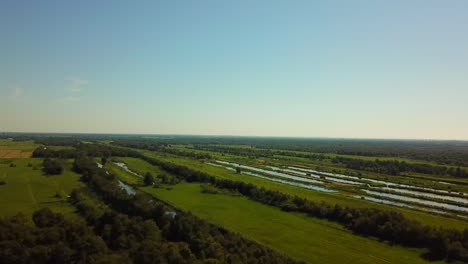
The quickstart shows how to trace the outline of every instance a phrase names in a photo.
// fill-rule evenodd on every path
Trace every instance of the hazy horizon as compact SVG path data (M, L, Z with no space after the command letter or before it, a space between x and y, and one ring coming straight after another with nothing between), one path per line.
M0 132L83 133L296 137L319 138L468 140L468 1L398 1L384 2L366 1L340 2L316 1L234 1L205 1L146 1L132 2L118 1L109 3L90 1L1 1L0 6L0 32L2 36L0 49Z
M421 138L378 138L356 137L348 137L304 136L299 136L263 135L240 135L218 134L184 134L170 133L166 134L154 133L117 133L113 132L105 133L95 132L97 133L87 132L51 132L29 131L26 132L22 131L0 131L0 135L2 134L6 135L10 134L15 135L19 134L30 135L86 135L121 136L137 136L160 137L188 137L225 138L257 138L300 139L341 140L352 140L387 141L441 141L468 142L468 140L462 139L443 139Z

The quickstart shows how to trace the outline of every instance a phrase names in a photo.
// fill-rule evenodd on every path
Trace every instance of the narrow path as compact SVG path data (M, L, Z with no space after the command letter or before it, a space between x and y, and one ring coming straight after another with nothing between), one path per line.
M35 198L31 187L30 180L28 177L24 176L24 178L25 178L28 191L33 204L36 206L37 206L37 200Z

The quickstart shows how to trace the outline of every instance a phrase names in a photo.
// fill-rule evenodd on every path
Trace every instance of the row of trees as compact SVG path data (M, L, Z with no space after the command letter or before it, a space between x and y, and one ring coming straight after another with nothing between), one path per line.
M102 210L86 200L79 191L74 191L71 196L73 202L89 223L94 226L97 234L101 236L110 249L121 251L128 250L130 259L136 263L146 263L144 259L155 259L159 253L166 259L170 259L166 263L227 263L294 263L296 262L267 248L216 226L210 224L190 214L179 212L174 217L167 213L173 210L145 194L129 195L118 186L115 176L106 174L104 170L97 168L92 158L80 157L75 160L74 170L83 175L83 180L108 204L116 211L126 215L122 216L111 212L102 212ZM145 235L152 234L150 238Z
M362 170L374 172L391 175L398 175L405 172L411 172L427 174L438 175L447 175L455 177L468 178L468 171L461 169L458 166L457 168L442 166L436 166L428 164L408 163L404 161L390 160L366 160L349 158L341 157L336 157L332 159L333 163L345 165L348 168L358 170Z
M290 151L274 149L266 149L251 147L245 147L218 145L205 145L199 144L193 146L193 149L198 150L217 152L241 156L244 156L252 158L268 157L271 158L276 155L305 158L313 160L323 160L327 158L324 154L307 153L303 152Z
M164 153L166 153L180 156L189 157L197 159L211 159L212 157L211 155L207 153L203 153L190 151L186 151L175 148L167 147L160 147L155 150Z
M36 158L51 158L72 159L78 157L84 156L103 157L107 162L107 158L113 156L117 156L136 157L140 155L139 153L133 150L127 148L108 145L99 144L81 143L76 143L73 148L59 149L57 150L41 146L35 149L32 156Z

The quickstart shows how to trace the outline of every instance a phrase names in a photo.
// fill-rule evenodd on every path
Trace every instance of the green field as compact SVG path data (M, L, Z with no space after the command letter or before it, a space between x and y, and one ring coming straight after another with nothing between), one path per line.
M41 169L42 159L0 159L0 180L6 182L6 185L0 185L0 215L5 216L14 215L20 211L26 214L29 214L38 209L44 207L48 207L56 211L61 212L66 215L71 215L74 211L73 207L67 202L67 197L73 188L84 186L79 180L80 176L71 171L71 161L65 161L64 172L60 175L48 176L43 173ZM14 163L17 167L10 167L10 163ZM54 197L57 193L62 197ZM31 167L27 166L30 162Z
M115 161L123 162L134 172L140 175L144 176L148 172L152 174L156 178L162 174L169 174L158 167L152 165L147 162L137 158L123 157L115 158L110 162L106 163L105 167L108 171L117 175L123 181L129 184L134 185L143 185L143 177L136 177L122 168L112 163Z
M292 195L296 195L316 202L324 202L332 204L338 204L342 206L366 208L372 207L389 210L396 210L401 212L407 217L432 226L438 227L442 226L447 228L466 229L468 225L465 221L457 219L404 208L395 207L354 198L350 196L339 193L325 193L301 188L274 182L229 171L223 168L216 167L206 164L201 161L183 157L178 157L173 155L161 154L155 152L145 151L141 151L146 155L150 157L155 157L162 160L189 167L193 169L205 172L216 177L235 180L253 184ZM133 170L138 170L137 167L128 166Z
M200 191L200 184L177 184L170 190L163 188L144 187L143 190L166 202L185 211L190 211L194 214L213 223L252 239L293 257L304 260L310 263L427 263L419 255L421 251L392 246L370 239L354 235L337 224L299 214L284 212L276 208L258 203L241 196L236 196L220 194L205 194Z
M136 177L132 174L126 171L122 168L116 165L113 162L109 161L105 164L105 169L111 173L119 176L119 177L122 181L132 185L138 185L142 184L143 180L141 178L137 177ZM116 158L116 161L120 161L124 160L120 158L117 160Z
M32 141L14 141L11 139L0 139L0 149L5 148L18 150L25 151L32 151L36 149L39 145L40 144L37 144Z

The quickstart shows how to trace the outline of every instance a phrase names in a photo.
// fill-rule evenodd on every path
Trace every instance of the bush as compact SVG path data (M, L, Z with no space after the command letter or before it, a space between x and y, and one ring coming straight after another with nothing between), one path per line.
M145 176L144 177L144 182L146 186L149 186L154 184L154 178L150 172L147 172Z
M51 175L57 175L62 173L63 172L63 168L61 163L58 161L53 159L45 158L43 162L43 169L46 174Z

